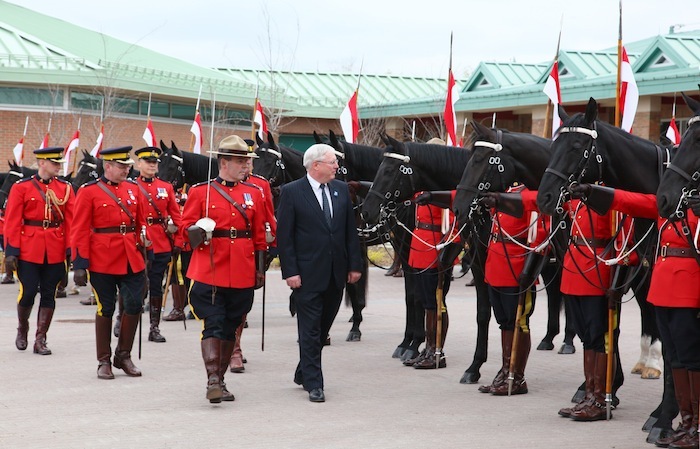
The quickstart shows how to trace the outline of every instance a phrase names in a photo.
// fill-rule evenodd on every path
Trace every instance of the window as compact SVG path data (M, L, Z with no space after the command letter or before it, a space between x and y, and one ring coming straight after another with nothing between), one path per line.
M63 90L55 90L30 88L0 87L0 104L28 105L43 106L61 106L63 103Z

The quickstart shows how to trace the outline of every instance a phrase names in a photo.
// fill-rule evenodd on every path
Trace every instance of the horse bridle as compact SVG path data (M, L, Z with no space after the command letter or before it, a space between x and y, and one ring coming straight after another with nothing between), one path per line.
M396 159L402 162L399 166L392 181L391 185L401 186L401 178L408 177L409 183L411 188L411 192L415 192L414 169L410 165L410 158L409 156L391 152L387 152L383 154L383 157ZM382 210L386 209L390 213L395 213L398 204L404 201L400 200L401 194L401 189L397 187L394 192L388 191L383 195L372 188L368 191L368 195L372 195L380 198Z
M11 170L8 173L8 175L13 175L19 178L20 179L24 178L24 174L21 171ZM8 191L4 190L5 189L0 189L0 193L4 194L5 195L5 199L2 205L0 205L4 210L7 200L9 196L9 188ZM12 186L13 182L8 186Z
M161 158L169 157L174 160L177 164L177 174L170 182L173 186L175 190L177 190L184 185L185 174L184 167L184 158L177 156L173 153L162 152Z
M694 171L692 175L687 173L686 171L670 162L667 169L673 171L686 180L687 184L682 188L678 203L674 212L672 215L682 220L685 216L685 211L687 208L688 198L693 195L697 195L699 192L698 188L700 184L700 169ZM688 128L693 124L700 121L700 116L695 116L688 120Z
M271 148L265 148L259 145L258 149L259 151L271 154L277 158L275 162L275 170L268 179L271 187L279 187L285 183L285 179L287 174L285 165L283 159L282 153L278 151Z

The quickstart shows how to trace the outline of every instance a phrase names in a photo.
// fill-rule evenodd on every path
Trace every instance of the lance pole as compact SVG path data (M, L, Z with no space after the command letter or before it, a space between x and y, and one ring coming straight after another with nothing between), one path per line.
M78 155L77 153L80 147L76 147L73 151L74 153L73 158L72 173L75 173L77 165L77 161ZM81 113L79 117L79 120L77 129L79 134L81 128L82 112Z
M614 124L617 128L621 126L621 107L620 103L621 97L621 75L622 53L622 1L620 0L619 3L619 27L617 49L617 69L616 80L615 103L615 122Z
M545 121L544 128L543 137L547 138L551 138L554 131L553 126L553 104L551 100L552 99L548 99L545 117ZM553 61L553 65L558 65L558 58L560 50L560 46L563 24L563 15L562 15L560 24L560 28L557 45L555 56Z

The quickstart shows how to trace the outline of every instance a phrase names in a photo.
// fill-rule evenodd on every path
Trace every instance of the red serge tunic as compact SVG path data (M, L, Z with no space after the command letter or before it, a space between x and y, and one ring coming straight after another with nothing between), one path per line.
M411 246L408 263L410 267L421 270L431 268L437 268L438 264L438 251L434 246L441 242L443 235L441 231L443 210L437 206L428 204L429 205L417 205L415 213L416 221L416 226L411 241Z
M141 228L146 225L146 201L135 182L128 180L118 183L113 183L102 178L100 180L91 182L81 187L76 197L74 220L71 229L72 253L75 269L88 269L95 272L116 275L126 275L130 266L133 273L145 270L145 261L139 246ZM118 227L136 226L134 231L99 233L93 230ZM97 183L103 185L117 197L134 218L134 222L117 203Z
M611 267L597 260L596 256L606 259L613 258L615 254L602 254L613 236L612 221L612 212L600 215L589 209L579 200L572 200L565 204L571 219L571 239L564 260L561 287L561 293L576 296L602 296L610 286L611 280ZM583 240L588 239L588 246Z
M148 197L144 195L146 203L146 207L147 211L146 220L149 231L149 237L152 242L152 249L156 254L170 252L172 249L172 245L168 236L165 232L168 217L172 218L174 224L181 229L181 214L172 185L157 178L147 178L139 177L137 181L139 188L147 192L153 202L160 212L160 216L152 204L148 201ZM175 247L182 247L182 234L179 232L173 235Z
M211 183L216 183L237 203L245 210L250 226L240 212L215 189L211 186L208 214L206 208L207 183L198 184L190 189L183 213L182 231L187 242L186 230L201 218L208 216L216 223L215 229L227 231L244 231L249 228L252 235L248 237L213 237L209 245L202 244L193 250L187 275L190 279L203 283L228 288L252 288L255 284L255 250L267 250L265 239L265 206L262 193L257 187L238 183L227 182L218 178Z
M66 251L70 246L70 226L73 221L74 203L75 199L71 184L53 177L47 184L35 175L27 179L18 182L13 186L8 198L6 211L4 244L6 255L13 255L24 261L38 264L42 264L46 261L50 264L64 263L66 259ZM53 206L48 216L46 194L49 189L53 191L59 201L67 200L63 206ZM57 207L61 211L63 217L56 211Z
M537 209L534 199L538 192L529 190L523 186L510 187L506 192L511 193L521 192L523 200L524 212L522 217L514 217L505 213L492 210L493 219L491 235L489 241L487 257L485 268L485 282L494 287L517 287L519 277L524 265L528 250L519 245L534 246L540 243L546 234L541 224L541 220L537 220ZM536 234L534 238L530 237L532 226L534 226ZM517 243L515 243L507 237L505 233L516 239ZM535 219L536 223L531 226Z
M660 236L660 251L653 269L650 289L647 300L656 306L680 308L700 308L700 267L694 257L685 257L665 256L665 248L689 248L688 238L683 233L681 223L668 221L659 217L655 195L629 192L616 189L612 207L633 216L652 219L656 219ZM691 236L695 236L698 225L698 217L689 209L687 215L688 222L691 232ZM693 241L696 246L699 242Z
M265 213L266 217L265 220L270 226L270 232L275 240L269 244L272 246L276 246L277 223L274 210L273 197L269 182L264 178L252 172L246 181L261 188L265 203Z

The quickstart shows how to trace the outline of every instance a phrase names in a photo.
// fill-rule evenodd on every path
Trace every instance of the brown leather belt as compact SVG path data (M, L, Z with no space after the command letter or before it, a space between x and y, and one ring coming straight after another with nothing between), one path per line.
M240 238L249 238L253 235L250 230L238 230L234 228L229 229L214 229L212 233L212 237L220 237L233 239Z
M443 230L442 229L441 225L430 224L428 223L417 222L416 225L416 229L420 229L427 230L434 232L440 232Z
M164 224L165 222L165 218L161 217L148 217L147 216L146 221L149 226L151 226L154 224Z
M584 238L580 236L572 236L571 241L576 245L586 245L586 242L590 246L594 248L605 248L611 241L611 239L595 238L590 239L588 238Z
M23 223L24 225L31 226L42 227L43 229L52 228L57 228L61 226L62 222L60 221L38 220L24 220Z
M660 257L674 257L689 258L693 258L696 256L693 254L694 250L690 248L680 248L676 247L662 246L660 249Z
M126 225L122 224L124 225L110 227L98 228L94 228L94 232L99 234L108 233L119 233L123 235L127 233L136 231L136 226L132 225Z
M491 239L495 242L499 242L512 243L516 242L521 244L523 245L527 245L528 243L526 238L518 237L506 237L503 235L499 233L500 234L491 234Z

